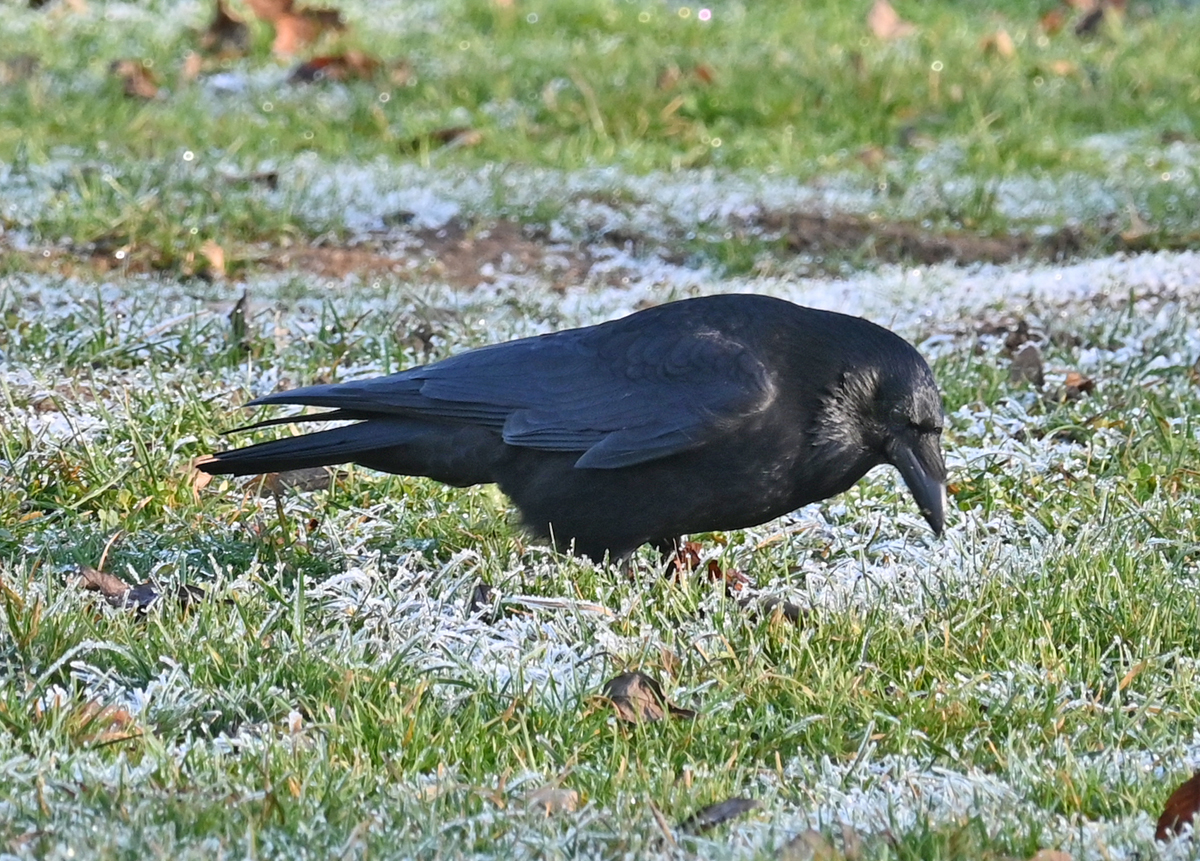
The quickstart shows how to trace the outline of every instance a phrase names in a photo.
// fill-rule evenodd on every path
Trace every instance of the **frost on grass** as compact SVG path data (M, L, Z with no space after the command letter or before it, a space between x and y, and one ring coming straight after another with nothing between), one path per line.
M114 279L104 284L6 275L0 284L6 330L0 369L0 423L7 434L0 497L19 516L19 501L46 491L29 477L54 473L62 456L92 467L77 519L23 527L0 574L62 630L70 645L38 662L32 688L7 703L52 713L59 703L117 704L164 741L133 762L101 749L24 749L11 730L0 731L5 787L29 799L41 771L94 787L139 786L131 816L152 824L156 780L181 770L235 798L263 801L265 789L241 770L246 761L319 755L339 730L338 715L308 714L288 684L288 667L313 649L336 675L385 671L427 680L440 704L453 711L477 695L526 699L549 713L581 714L605 678L666 651L688 655L745 630L719 588L698 595L693 612L677 614L646 577L634 581L535 549L495 554L485 547L432 553L396 529L427 521L470 532L483 494L347 497L261 497L237 482L211 484L197 500L173 498L155 530L142 526L116 546L132 579L198 577L211 587L211 600L179 619L159 610L145 623L179 635L176 647L150 649L116 610L94 607L61 586L72 565L62 549L86 539L99 549L120 523L102 510L131 510L137 500L91 504L89 494L111 476L154 474L178 482L191 456L216 443L246 397L327 374L345 380L424 360L406 340L408 329L427 324L436 356L488 342L608 319L651 301L745 289L873 318L915 340L962 387L956 363L974 362L971 378L1005 367L1002 336L982 334L997 317L1022 317L1047 338L1047 391L1074 369L1098 380L1096 400L1056 408L1043 392L1017 387L999 397L961 396L946 418L950 472L988 501L962 502L941 542L932 539L893 471L879 469L848 494L713 544L724 563L749 571L762 594L800 603L820 621L880 614L894 629L917 636L926 622L989 591L1033 589L1050 567L1081 553L1132 553L1103 527L1042 518L1021 506L1019 487L1060 483L1054 493L1073 493L1070 476L1090 476L1091 493L1119 495L1128 477L1098 469L1130 445L1127 423L1097 422L1084 440L1057 431L1107 409L1106 391L1144 388L1167 400L1189 398L1200 339L1191 321L1200 302L1200 256L1187 253L1108 258L1060 267L892 268L843 280L707 279L699 272L614 251L611 257L630 280L621 288L593 283L560 293L536 274L468 292L433 283L298 282L292 275L197 288L154 279ZM978 732L941 745L939 756L879 752L867 717L858 756L837 760L807 748L781 751L781 771L763 770L745 788L764 800L763 810L699 845L715 856L748 858L770 852L804 829L848 824L868 837L979 817L992 833L1033 833L1087 857L1131 857L1153 841L1153 816L1138 811L1088 817L1047 806L1061 779L1013 749L1003 769L974 764L993 739ZM1133 686L1118 704L1030 659L944 678L935 703L1030 714L1046 702L1080 734L1040 750L1078 785L1139 785L1200 763L1196 740L1165 750L1146 748L1136 730L1111 730L1101 751L1087 734L1092 722L1155 706L1158 688ZM490 804L464 812L451 807L498 787L465 786L451 763L445 771L385 778L360 804L419 843L451 822L464 834L512 833L545 848L560 838ZM261 560L209 559L197 545L252 546L284 518L329 569L298 584ZM218 683L198 672L209 659L200 644L259 642L235 606L284 618L302 601L308 643L295 642L290 629L264 637L257 663ZM534 607L490 621L468 612L469 596L481 579L511 597L553 598L558 608ZM724 718L732 706L711 678L692 689L678 680L667 695L699 711L698 725ZM611 847L618 810L585 803L574 823L591 847ZM231 352L225 316L245 285L251 293L251 356ZM90 827L96 810L51 781L46 802ZM1171 515L1171 498L1157 494L1137 514L1153 521ZM1179 554L1170 575L1185 584L1199 578L1195 559ZM399 816L444 791L447 805L402 824ZM516 794L555 777L531 770L511 776ZM6 815L33 822L33 806L7 801ZM1196 429L1174 415L1159 424L1178 436ZM815 727L829 718L817 706L796 724ZM721 769L697 762L696 780L720 779ZM1119 416L1124 422L1149 422L1141 406ZM354 492L370 493L375 478L357 474ZM1104 652L1120 680L1119 642ZM921 751L927 740L914 730L904 749ZM261 691L253 686L257 672L280 679ZM319 840L321 810L312 810L311 840ZM1065 331L1079 339L1059 347L1052 335ZM1174 672L1188 672L1187 655L1175 655ZM1180 546L1168 536L1159 540L1164 555Z

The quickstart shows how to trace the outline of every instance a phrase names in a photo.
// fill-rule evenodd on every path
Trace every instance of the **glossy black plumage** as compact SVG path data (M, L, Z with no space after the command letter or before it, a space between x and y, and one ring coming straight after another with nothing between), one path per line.
M353 424L218 454L198 467L211 473L250 474L354 461L386 472L426 476L457 486L494 482L514 500L530 530L593 558L623 556L644 543L664 544L685 533L750 527L845 490L878 463L896 464L934 531L942 528L945 472L940 449L941 401L932 373L914 348L898 336L868 321L761 296L735 294L671 302L607 323L484 347L390 376L276 393L252 402L330 407L334 411L298 416L295 421L349 419Z

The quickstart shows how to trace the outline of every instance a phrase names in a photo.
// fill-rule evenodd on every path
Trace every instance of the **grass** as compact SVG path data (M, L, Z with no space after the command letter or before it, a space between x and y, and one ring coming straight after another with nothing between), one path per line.
M4 216L45 243L63 240L106 254L120 248L155 267L190 273L205 241L233 247L338 234L348 228L337 211L316 218L303 180L287 167L298 157L319 164L390 162L437 173L502 164L511 172L611 167L636 175L707 168L823 183L836 176L880 214L988 234L1082 223L1098 248L1123 231L1151 248L1193 241L1200 207L1195 151L1200 95L1188 73L1200 60L1200 24L1185 4L1143 4L1088 38L1046 30L1026 3L998 4L984 13L969 4L924 4L900 9L919 28L912 37L891 41L871 37L862 17L835 3L724 6L706 23L691 6L625 2L567 2L518 9L480 0L447 5L347 6L350 31L326 50L350 45L412 70L406 77L313 86L288 85L285 66L269 56L269 30L260 24L249 57L211 62L205 77L189 82L180 71L206 20L194 10L165 2L105 20L102 4L84 13L7 10L0 57L34 56L38 65L6 86L0 105L0 157L35 196ZM539 195L533 202L500 184L489 201L466 196L466 215L509 214L536 225L554 222L571 203ZM117 58L136 58L158 76L164 89L153 101L130 99L107 68ZM717 225L701 249L707 259L736 268L749 265ZM428 136L457 125L480 131L478 146L439 150ZM286 170L278 194L238 178L281 164ZM1012 38L1012 55L985 46L1001 30ZM227 93L211 82L221 71L235 82ZM1064 193L1075 206L1052 205ZM774 253L770 238L756 251Z
M843 854L875 859L1029 858L1048 845L1082 857L1146 857L1163 800L1197 763L1199 450L1195 282L1187 256L1149 256L1098 270L915 269L799 282L785 237L753 228L744 212L841 201L856 212L987 234L1081 223L1097 235L1138 234L1149 248L1186 244L1197 229L1196 138L1200 20L1182 4L1147 3L1088 39L1043 33L1027 4L897 4L918 34L890 43L869 36L860 10L833 3L721 5L704 25L693 7L647 3L347 5L347 44L412 64L412 79L291 87L260 26L250 56L223 64L243 88L226 94L177 76L203 18L191 5L101 3L0 10L0 61L31 53L39 64L0 95L0 581L0 851L27 858L396 857L781 857L783 845L810 827ZM895 477L881 470L839 499L753 530L700 537L708 554L809 613L800 626L742 608L703 576L664 581L647 554L634 578L530 545L500 494L349 469L326 489L273 496L242 480L196 486L190 460L219 447L249 398L278 387L402 368L492 341L603 319L647 301L743 288L859 307L925 345L945 395L954 507L946 540L933 541ZM472 289L444 283L436 268L322 279L307 271L279 274L261 261L288 247L353 248L415 235L432 244L446 205L468 222L515 218L551 252L631 250L611 282L592 275L563 287L549 262ZM696 719L624 725L599 695L605 679L634 668L653 675ZM130 581L204 588L204 598L186 610L168 596L143 614L110 606L75 583L80 564ZM1045 337L1046 391L1011 382L1003 342L1019 315ZM151 65L166 89L149 103L128 99L106 70L121 56ZM761 808L701 836L674 827L703 806L740 794ZM547 786L577 792L578 810L546 815L529 796ZM452 124L482 131L476 147L432 148L427 136ZM503 596L496 621L466 610L481 581ZM1060 396L1070 369L1096 378L1096 390L1075 401ZM229 281L205 262L207 241L227 249ZM1001 28L1015 40L1012 58L980 47ZM251 303L244 324L229 315L244 287ZM1052 299L1024 298L1033 281Z

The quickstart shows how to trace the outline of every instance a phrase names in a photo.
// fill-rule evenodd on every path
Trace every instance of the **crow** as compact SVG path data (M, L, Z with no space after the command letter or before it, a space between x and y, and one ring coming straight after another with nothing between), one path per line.
M647 542L666 552L682 534L751 527L845 491L877 464L895 465L935 534L942 534L946 474L940 443L944 419L941 398L932 371L913 346L894 333L863 319L759 295L724 294L665 303L613 321L486 346L388 376L279 392L256 399L250 405L289 404L333 408L323 412L272 419L245 429L288 422L350 420L351 424L219 453L196 465L207 473L246 475L352 462L385 472L429 477L456 487L494 482L515 502L529 531L594 560L622 559Z

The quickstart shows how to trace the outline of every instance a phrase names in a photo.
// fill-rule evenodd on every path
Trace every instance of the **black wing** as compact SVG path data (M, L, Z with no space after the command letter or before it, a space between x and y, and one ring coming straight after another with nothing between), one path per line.
M581 452L577 467L618 469L695 448L717 434L729 431L770 404L776 393L772 375L747 343L711 325L670 325L670 318L641 314L595 327L565 331L481 348L432 364L385 377L280 392L255 400L256 404L290 403L337 408L347 418L396 415L495 428L507 444L543 450Z

